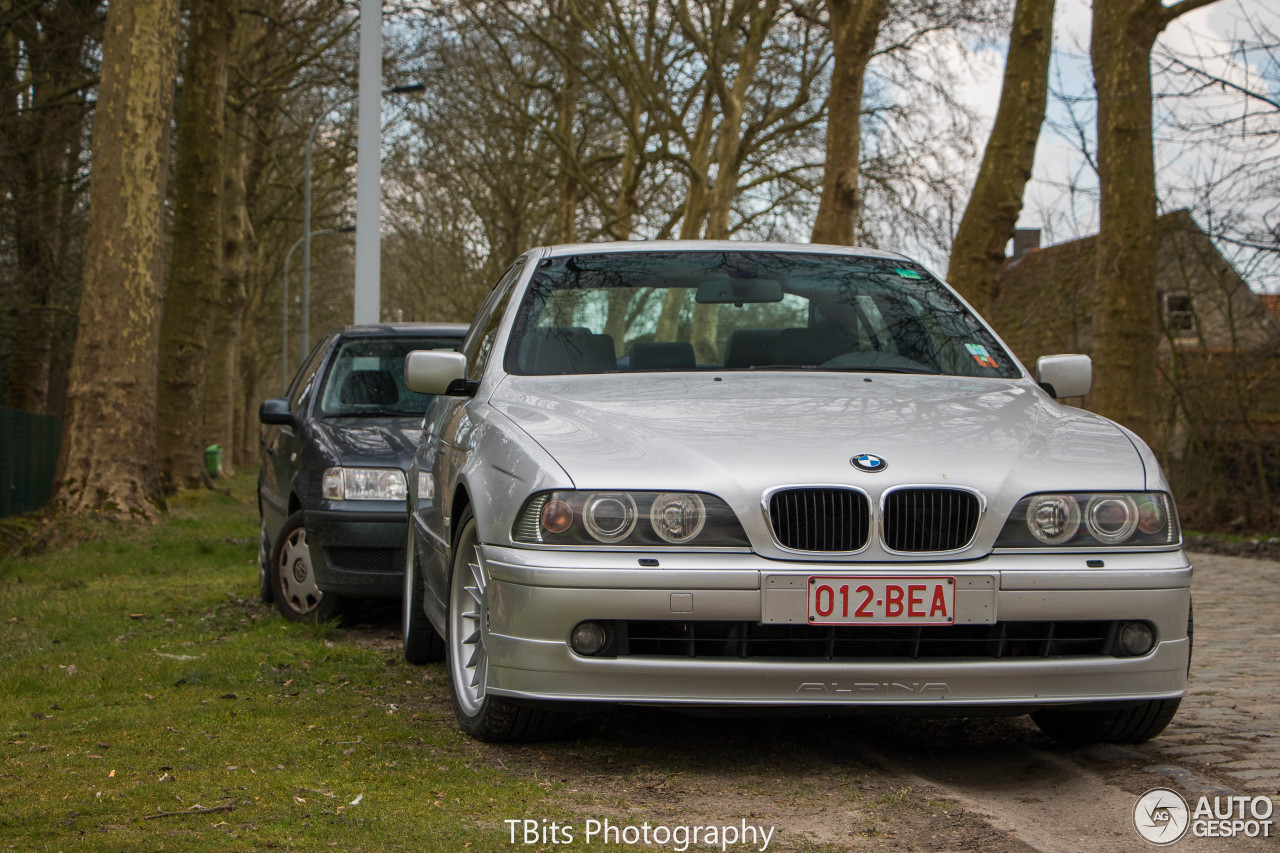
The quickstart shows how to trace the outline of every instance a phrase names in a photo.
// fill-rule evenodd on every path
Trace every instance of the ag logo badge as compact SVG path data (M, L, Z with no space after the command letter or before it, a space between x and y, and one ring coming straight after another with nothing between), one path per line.
M1186 834L1189 823L1189 808L1184 798L1176 792L1166 788L1155 788L1142 795L1134 806L1133 819L1135 828L1143 839L1153 844L1162 846L1172 844L1178 841Z

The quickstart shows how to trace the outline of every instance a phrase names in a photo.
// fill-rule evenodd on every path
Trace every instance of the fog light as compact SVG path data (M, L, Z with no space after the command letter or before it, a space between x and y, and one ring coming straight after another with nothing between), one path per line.
M570 644L574 651L582 655L594 655L603 649L607 641L607 634L604 627L598 623L589 621L578 624L574 629L571 635Z
M1122 625L1118 637L1120 647L1124 654L1133 656L1144 655L1152 649L1155 643L1155 637L1152 628L1146 622L1130 622Z

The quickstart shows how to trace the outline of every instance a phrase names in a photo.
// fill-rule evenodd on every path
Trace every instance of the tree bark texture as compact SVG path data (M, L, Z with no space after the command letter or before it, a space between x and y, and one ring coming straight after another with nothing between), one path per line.
M1013 237L1026 185L1032 173L1035 150L1045 112L1052 39L1053 0L1018 0L1015 8L999 107L975 185L966 207L952 247L947 279L981 313L988 314L994 299L998 274L1005 261L1005 245Z
M556 96L557 112L555 131L555 145L559 152L557 183L556 239L560 243L575 242L577 212L580 196L580 185L577 175L577 142L575 129L581 85L584 29L581 16L571 7L566 13L561 67L562 81Z
M743 158L743 121L746 110L748 93L754 83L765 40L777 17L780 0L766 0L751 12L746 22L746 38L737 53L737 69L731 84L722 79L718 69L712 71L713 87L720 105L720 130L716 148L717 175L711 192L706 235L708 239L729 239L732 203L737 196Z
M169 159L169 135L179 32L177 0L135 0L109 7L103 50L103 71L95 117L90 218L78 336L71 370L67 417L62 446L62 479L54 502L62 512L73 513L97 512L153 520L162 512L163 500L155 459L155 420L158 336L164 254L163 211Z
M866 71L881 27L889 8L889 0L829 0L834 59L830 88L824 169L820 202L811 237L814 243L849 245L854 244L859 208L859 185L861 150L861 113Z
M60 415L64 395L60 386L74 332L78 277L72 270L71 235L79 236L74 188L88 107L83 93L92 83L85 59L100 24L96 0L64 0L11 12L0 48L0 87L7 93L0 114L0 189L12 204L11 236L17 271L11 326L14 346L5 405L30 412Z
M1100 223L1095 262L1096 299L1093 356L1098 368L1089 403L1096 411L1125 425L1157 447L1157 349L1160 333L1155 274L1156 261L1154 235L1156 210L1150 65L1150 52L1161 31L1178 16L1213 0L1184 0L1166 8L1159 0L1094 0L1091 54L1098 104L1097 130L1100 195Z
M192 0L191 22L178 107L178 136L172 255L161 330L158 412L158 459L165 491L198 486L203 482L206 405L225 405L219 394L206 387L210 363L216 358L223 358L228 341L214 334L226 330L216 322L222 314L223 277L222 272L222 196L227 64L236 11L228 0Z
M244 319L255 239L249 215L247 185L248 159L247 142L250 131L247 111L240 110L227 116L227 145L223 162L222 283L210 355L205 414L205 435L208 442L221 447L223 474L233 474L238 460L236 434L240 372L239 368Z

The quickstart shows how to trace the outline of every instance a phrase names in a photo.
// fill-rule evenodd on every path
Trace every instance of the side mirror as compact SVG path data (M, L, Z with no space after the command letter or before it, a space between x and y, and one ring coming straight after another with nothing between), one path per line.
M273 398L262 401L259 411L259 419L262 424L271 425L294 425L294 418L289 406L289 401L285 398Z
M1052 396L1057 399L1083 396L1090 391L1092 380L1092 364L1089 355L1065 354L1041 357L1037 362L1036 378L1038 383Z
M413 392L435 395L466 396L473 394L478 383L466 381L467 364L465 355L457 352L437 350L417 350L406 355L404 377L406 386Z

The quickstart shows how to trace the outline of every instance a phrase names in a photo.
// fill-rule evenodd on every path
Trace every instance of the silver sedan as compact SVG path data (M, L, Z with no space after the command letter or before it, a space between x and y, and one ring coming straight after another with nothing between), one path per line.
M410 473L403 649L411 662L447 659L456 714L462 729L487 741L534 739L557 732L576 703L879 709L948 714L1029 714L1046 733L1067 742L1146 740L1164 730L1185 692L1190 650L1190 568L1167 480L1139 437L1113 422L1057 401L1088 392L1092 366L1085 355L1045 357L1033 377L959 297L918 263L890 253L804 245L660 242L562 246L530 250L511 267L484 301L460 352L414 352L406 360L409 387L435 395Z

